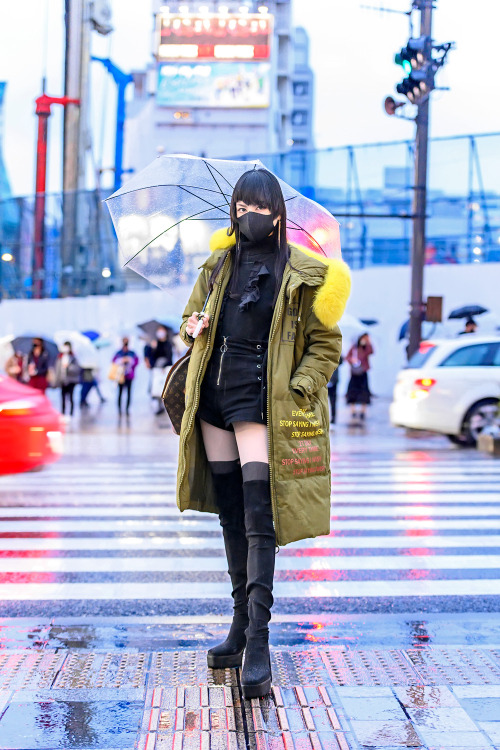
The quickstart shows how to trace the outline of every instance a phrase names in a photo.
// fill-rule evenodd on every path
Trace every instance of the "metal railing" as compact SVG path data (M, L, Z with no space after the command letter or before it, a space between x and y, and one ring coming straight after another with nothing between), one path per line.
M352 268L380 265L409 264L410 253L413 183L413 141L397 141L392 143L364 144L310 151L293 150L277 154L256 154L268 168L306 195L324 205L340 220L343 256ZM2 296L11 298L32 297L37 283L46 297L105 294L132 286L149 286L131 271L124 273L119 267L115 234L108 212L102 201L108 193L97 190L71 194L47 194L45 204L44 270L33 273L34 243L34 196L0 201L0 285ZM498 175L500 171L500 133L431 139L430 147L427 235L427 263L479 263L500 261L500 195L498 191ZM64 217L77 206L78 223L70 237L64 230ZM189 281L196 273L196 263L192 262L185 270Z

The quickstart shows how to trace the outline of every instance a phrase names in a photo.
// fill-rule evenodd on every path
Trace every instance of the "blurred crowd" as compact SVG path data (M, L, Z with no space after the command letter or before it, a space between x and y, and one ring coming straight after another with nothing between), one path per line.
M83 411L89 408L88 398L93 388L101 404L107 400L100 389L100 369L96 355L100 347L111 346L111 342L101 339L97 332L60 331L53 338L33 336L6 337L0 342L0 346L11 349L4 358L3 368L8 376L45 394L47 389L58 389L60 393L60 409L62 414L70 417L74 415L76 404ZM161 397L165 380L170 367L187 350L174 327L161 324L156 321L149 321L140 326L143 350L138 353L131 348L129 336L122 336L120 348L109 355L109 367L106 378L116 384L117 391L116 404L119 416L129 416L132 407L133 387L137 367L141 356L149 374L147 389L149 395L155 402L155 415L165 415Z

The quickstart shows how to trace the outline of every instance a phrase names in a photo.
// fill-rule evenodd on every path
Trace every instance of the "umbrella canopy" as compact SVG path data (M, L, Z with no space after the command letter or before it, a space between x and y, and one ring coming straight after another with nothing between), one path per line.
M196 269L201 259L206 256L211 235L218 229L230 226L229 210L232 192L239 177L248 170L266 167L259 161L237 161L203 158L186 155L165 155L158 158L132 178L106 201L118 236L122 265L130 268L163 289L174 289ZM340 239L338 223L328 211L313 201L303 196L284 182L279 180L287 206L287 234L290 242L304 245L318 253L330 257L340 257Z
M375 319L360 319L360 321L363 325L368 326L378 325L378 323L379 321Z
M170 330L175 333L180 330L181 320L172 318L165 318L161 321L154 319L138 324L138 328L150 339L154 339L158 327L163 327Z
M34 338L41 339L47 352L48 352L50 364L53 364L57 358L59 351L56 343L52 340L38 334L27 333L20 336L12 337L11 342L14 351L20 351L24 354L28 354L32 348Z
M359 319L352 315L345 313L344 314L339 322L339 326L342 334L343 352L345 353L349 350L351 346L362 334L366 332L366 328Z
M489 310L479 305L469 305L459 308L455 309L449 314L448 319L453 319L468 318L480 315L489 312Z
M98 332L91 330L87 330L82 332L81 333L91 341L94 341L99 338L101 334Z
M98 359L96 349L88 338L83 334L77 331L67 330L59 330L54 334L54 338L60 350L65 342L69 341L80 366L84 368L94 368L98 367Z
M0 337L0 370L4 370L7 361L10 357L14 355L14 350L12 346L12 341L14 337L11 334L6 336Z

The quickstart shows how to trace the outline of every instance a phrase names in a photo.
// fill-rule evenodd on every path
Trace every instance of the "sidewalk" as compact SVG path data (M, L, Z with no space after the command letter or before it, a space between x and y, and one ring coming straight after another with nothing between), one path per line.
M4 750L74 748L93 750L191 750L248 749L265 750L352 750L364 747L391 750L406 748L500 748L500 648L457 648L355 649L313 646L309 650L272 648L273 690L265 699L242 700L238 670L208 670L205 650L152 651L64 649L18 650L4 652L0 658L2 687L0 694L0 747Z

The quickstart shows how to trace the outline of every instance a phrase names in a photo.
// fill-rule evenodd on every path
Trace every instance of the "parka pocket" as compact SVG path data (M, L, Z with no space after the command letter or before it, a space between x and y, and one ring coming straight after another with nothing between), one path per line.
M290 385L289 390L292 398L298 407L303 410L309 410L310 404L310 397L307 395L302 395L299 391L291 387Z

